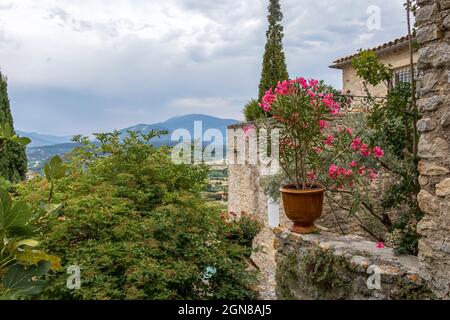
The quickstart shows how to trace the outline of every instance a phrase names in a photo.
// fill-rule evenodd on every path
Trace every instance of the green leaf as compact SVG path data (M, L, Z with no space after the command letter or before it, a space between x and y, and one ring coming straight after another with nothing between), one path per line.
M43 276L49 272L51 263L48 261L41 261L38 265L25 267L25 266L18 264L13 265L9 267L7 272L4 277L3 281L3 285L5 289L7 289L9 297L13 298L30 296L38 294L45 288L46 281L42 280L35 280L32 278Z
M47 162L44 166L44 172L47 180L50 181L52 180L52 174L50 166Z
M12 255L19 247L23 246L32 247L36 247L39 243L39 242L33 239L25 239L23 240L18 241L12 240L8 241L8 250Z
M27 137L19 137L15 136L11 138L11 141L19 144L23 146L25 146L31 143L31 139Z
M50 162L45 164L44 169L44 170L47 180L51 181L59 179L65 176L65 167L63 164L62 159L58 156L54 156L50 161Z
M27 228L27 224L30 219L32 215L31 211L27 204L22 201L18 201L13 204L9 195L6 191L0 189L0 230L13 233L19 233L24 232Z
M42 205L42 209L49 215L58 213L62 208L62 203L56 204L48 203L50 204L44 204Z
M50 268L52 270L61 270L60 258L55 256L49 255L44 252L38 250L34 250L29 248L27 248L16 255L16 260L22 265L36 265L42 261L47 261L51 263Z

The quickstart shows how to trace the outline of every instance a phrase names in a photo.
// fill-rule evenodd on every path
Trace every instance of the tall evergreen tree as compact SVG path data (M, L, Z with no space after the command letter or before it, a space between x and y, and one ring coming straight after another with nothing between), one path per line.
M25 150L25 147L21 146L16 143L8 142L0 151L0 176L1 176L13 182L16 182L25 178L27 167L27 162ZM0 123L9 123L13 128L13 120L10 107L7 89L7 80L0 71Z
M278 81L285 80L289 77L285 60L285 55L283 51L283 46L282 42L283 38L283 27L281 23L283 16L279 2L279 0L271 0L268 9L269 13L268 18L269 26L266 33L267 41L265 48L261 78L259 88L259 101L268 89L276 85Z

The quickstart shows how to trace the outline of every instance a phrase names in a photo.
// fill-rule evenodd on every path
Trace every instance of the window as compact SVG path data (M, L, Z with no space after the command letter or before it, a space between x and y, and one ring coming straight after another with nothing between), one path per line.
M406 67L405 67L394 70L394 77L393 81L395 87L397 85L400 83L411 83L411 70L409 66L408 66ZM418 74L418 71L416 67L415 66L414 71L415 78L417 78Z

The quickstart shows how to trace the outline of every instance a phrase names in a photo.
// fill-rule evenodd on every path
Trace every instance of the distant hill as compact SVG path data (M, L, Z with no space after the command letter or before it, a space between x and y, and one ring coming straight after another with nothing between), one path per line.
M144 133L149 133L152 129L157 130L166 130L170 133L162 138L154 140L160 143L167 144L174 144L171 140L171 134L178 129L185 129L189 131L193 140L194 136L194 125L195 121L202 121L202 130L204 134L207 129L218 129L221 131L224 138L226 137L226 127L232 124L238 123L239 121L232 119L223 119L211 116L200 114L191 114L189 115L179 116L171 118L167 121L148 125L149 124L141 124L120 130L121 134L125 135L127 131L140 131Z
M223 119L211 116L200 114L189 114L191 115L178 116L163 122L152 124L140 124L119 130L122 136L126 135L127 131L139 131L143 133L149 133L152 129L159 130L168 130L169 134L153 141L154 145L158 146L163 145L175 145L177 141L171 142L171 135L174 130L179 129L185 129L189 131L193 140L194 136L194 121L201 121L202 125L203 135L207 129L220 129L225 140L226 136L226 127L232 124L240 122L232 119ZM29 137L34 141L27 148L28 163L30 170L37 172L41 171L44 164L49 159L55 155L62 155L68 153L78 145L70 142L71 137L60 137L35 133L30 133L18 131L19 135ZM51 141L60 141L62 142L51 143Z
M17 134L20 136L24 136L30 138L32 141L30 145L27 146L30 147L37 147L48 146L58 144L66 143L70 142L72 137L70 136L58 136L42 134L34 132L28 132L17 130Z

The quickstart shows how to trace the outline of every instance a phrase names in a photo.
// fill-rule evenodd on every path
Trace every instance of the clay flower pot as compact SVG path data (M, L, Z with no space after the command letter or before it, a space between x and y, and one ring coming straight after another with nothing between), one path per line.
M296 189L295 185L287 185L279 189L281 190L283 203L285 214L293 223L293 225L290 230L296 233L305 234L313 233L318 230L314 223L322 215L324 194L325 189L320 185L314 185L313 189L303 190Z

